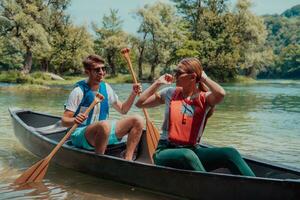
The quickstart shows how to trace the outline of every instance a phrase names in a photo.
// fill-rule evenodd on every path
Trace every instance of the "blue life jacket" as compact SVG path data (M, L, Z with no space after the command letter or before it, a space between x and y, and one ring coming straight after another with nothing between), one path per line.
M74 115L75 116L77 116L79 114L82 109L83 113L90 105L94 100L95 96L95 94L94 93L86 82L87 81L83 80L78 82L75 84L75 87L80 87L80 88L83 92L83 96L82 100L77 109ZM101 81L99 85L99 90L98 92L104 96L104 100L100 103L100 110L99 121L104 120L106 120L109 114L108 94L107 93L106 86L105 82ZM92 109L89 114L87 120L85 120L81 125L80 123L79 127L90 125L91 123L92 118L94 109Z

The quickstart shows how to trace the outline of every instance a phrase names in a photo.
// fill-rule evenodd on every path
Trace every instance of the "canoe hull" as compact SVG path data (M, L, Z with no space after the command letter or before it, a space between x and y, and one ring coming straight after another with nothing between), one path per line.
M54 162L62 166L91 175L124 183L134 186L140 187L167 194L193 199L265 199L300 199L300 184L299 180L290 180L246 177L222 174L196 172L156 166L139 162L134 162L126 161L122 159L106 155L96 155L92 152L81 150L65 144L57 153L53 159ZM41 158L47 156L57 143L56 141L43 136L32 130L24 123L20 120L16 114L17 112L11 111L15 135L26 149ZM53 118L59 121L59 118Z

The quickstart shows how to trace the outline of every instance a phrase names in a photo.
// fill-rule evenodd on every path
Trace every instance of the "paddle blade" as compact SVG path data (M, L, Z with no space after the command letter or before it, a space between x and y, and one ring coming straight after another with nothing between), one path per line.
M160 133L159 132L153 123L154 122L150 122L151 126L153 131L152 131L155 138L155 145L154 146L156 150L158 143L158 142L160 138Z
M44 169L41 169L40 173L38 175L37 174L33 180L33 175L31 180L30 178L29 180L31 182L42 182L43 179L46 173L49 166L49 163L45 165L46 166L42 168Z
M150 157L152 164L153 162L153 161L152 157L155 152L156 149L158 144L159 138L159 133L155 126L154 125L151 121L147 121L146 124L146 137L147 147L149 155L149 159Z
M14 183L17 184L23 184L27 182L32 175L38 168L42 163L45 160L43 159L36 163L25 171L26 172L22 172L24 173L22 174L16 179Z

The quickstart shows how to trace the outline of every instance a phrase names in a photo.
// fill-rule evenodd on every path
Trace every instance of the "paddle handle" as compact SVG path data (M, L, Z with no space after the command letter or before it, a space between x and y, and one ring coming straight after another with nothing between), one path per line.
M138 83L135 73L134 73L132 64L129 54L130 50L129 48L125 48L121 50L121 52L127 63L129 68L129 70L132 76L134 83L136 84ZM148 112L147 111L144 107L142 110L143 110L145 117L147 121L150 121Z
M157 146L159 139L159 133L156 128L151 121L149 117L149 115L146 109L144 107L142 110L146 119L146 122L147 130L151 130L152 134L148 134L146 135L148 144L148 150L151 162L152 164L153 162L152 156ZM132 63L129 54L130 50L129 48L125 48L120 51L127 62L129 69L130 72L132 76L134 83L137 84L137 79L133 70ZM152 142L149 142L150 141Z
M75 123L72 127L63 138L56 146L47 157L46 159L50 161L55 154L59 149L65 142L75 130L78 126L80 124ZM103 100L105 98L102 95L98 94L97 94L93 102L92 103L87 109L84 113L84 115L88 115L90 111L94 108L94 106Z
M129 54L130 50L129 48L125 48L121 50L121 52L127 62L128 66L134 82L135 84L139 83L137 81L137 79L133 70L133 68L131 60Z

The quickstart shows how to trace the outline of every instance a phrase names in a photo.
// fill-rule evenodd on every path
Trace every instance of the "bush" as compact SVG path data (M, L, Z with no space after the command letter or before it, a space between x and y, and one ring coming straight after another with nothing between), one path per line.
M35 79L38 79L50 81L51 80L51 76L49 74L41 72L33 72L35 73L31 73L30 76Z
M0 75L0 82L13 83L23 83L27 82L29 77L27 76L29 75L24 75L19 71L4 71L6 72L1 72Z

